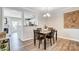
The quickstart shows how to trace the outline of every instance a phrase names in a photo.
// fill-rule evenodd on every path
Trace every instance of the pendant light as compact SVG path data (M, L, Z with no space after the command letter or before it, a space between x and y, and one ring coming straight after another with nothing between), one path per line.
M43 17L50 17L51 16L49 12L48 7L47 10L45 14L44 13Z

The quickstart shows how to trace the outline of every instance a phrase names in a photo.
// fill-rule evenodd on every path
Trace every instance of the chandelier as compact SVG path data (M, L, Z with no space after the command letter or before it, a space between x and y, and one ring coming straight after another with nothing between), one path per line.
M43 17L50 17L51 16L49 12L48 7L47 7L43 10L45 11L43 15Z
M44 17L48 17L52 16L48 13L47 13L42 16Z

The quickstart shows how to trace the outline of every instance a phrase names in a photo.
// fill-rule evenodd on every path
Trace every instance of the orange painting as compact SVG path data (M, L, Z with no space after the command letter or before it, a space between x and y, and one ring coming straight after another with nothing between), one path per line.
M67 12L69 13L64 13L64 28L69 28L78 29L79 27L79 10L75 10L77 11Z

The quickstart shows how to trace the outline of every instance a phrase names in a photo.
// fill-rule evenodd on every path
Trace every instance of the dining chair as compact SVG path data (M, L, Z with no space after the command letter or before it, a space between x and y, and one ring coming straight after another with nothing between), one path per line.
M52 31L45 37L48 39L50 39L50 44L52 47L52 37L53 39L53 43L55 43L54 40L54 32L55 34L54 30L50 30Z
M43 29L41 28L37 28L37 30L41 31Z
M39 43L39 49L40 47L41 42L42 44L42 40L46 39L45 38L45 35L42 33L38 33L38 37Z
M38 30L34 30L34 39L39 41L39 46L38 46L40 49L40 43L41 45L43 38L44 40L44 34L40 33L40 31Z

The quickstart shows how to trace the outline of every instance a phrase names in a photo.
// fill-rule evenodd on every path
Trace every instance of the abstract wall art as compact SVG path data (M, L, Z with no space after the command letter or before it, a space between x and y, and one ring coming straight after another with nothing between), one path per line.
M64 28L75 29L79 29L79 10L75 10L77 11L67 12L69 13L64 13Z

